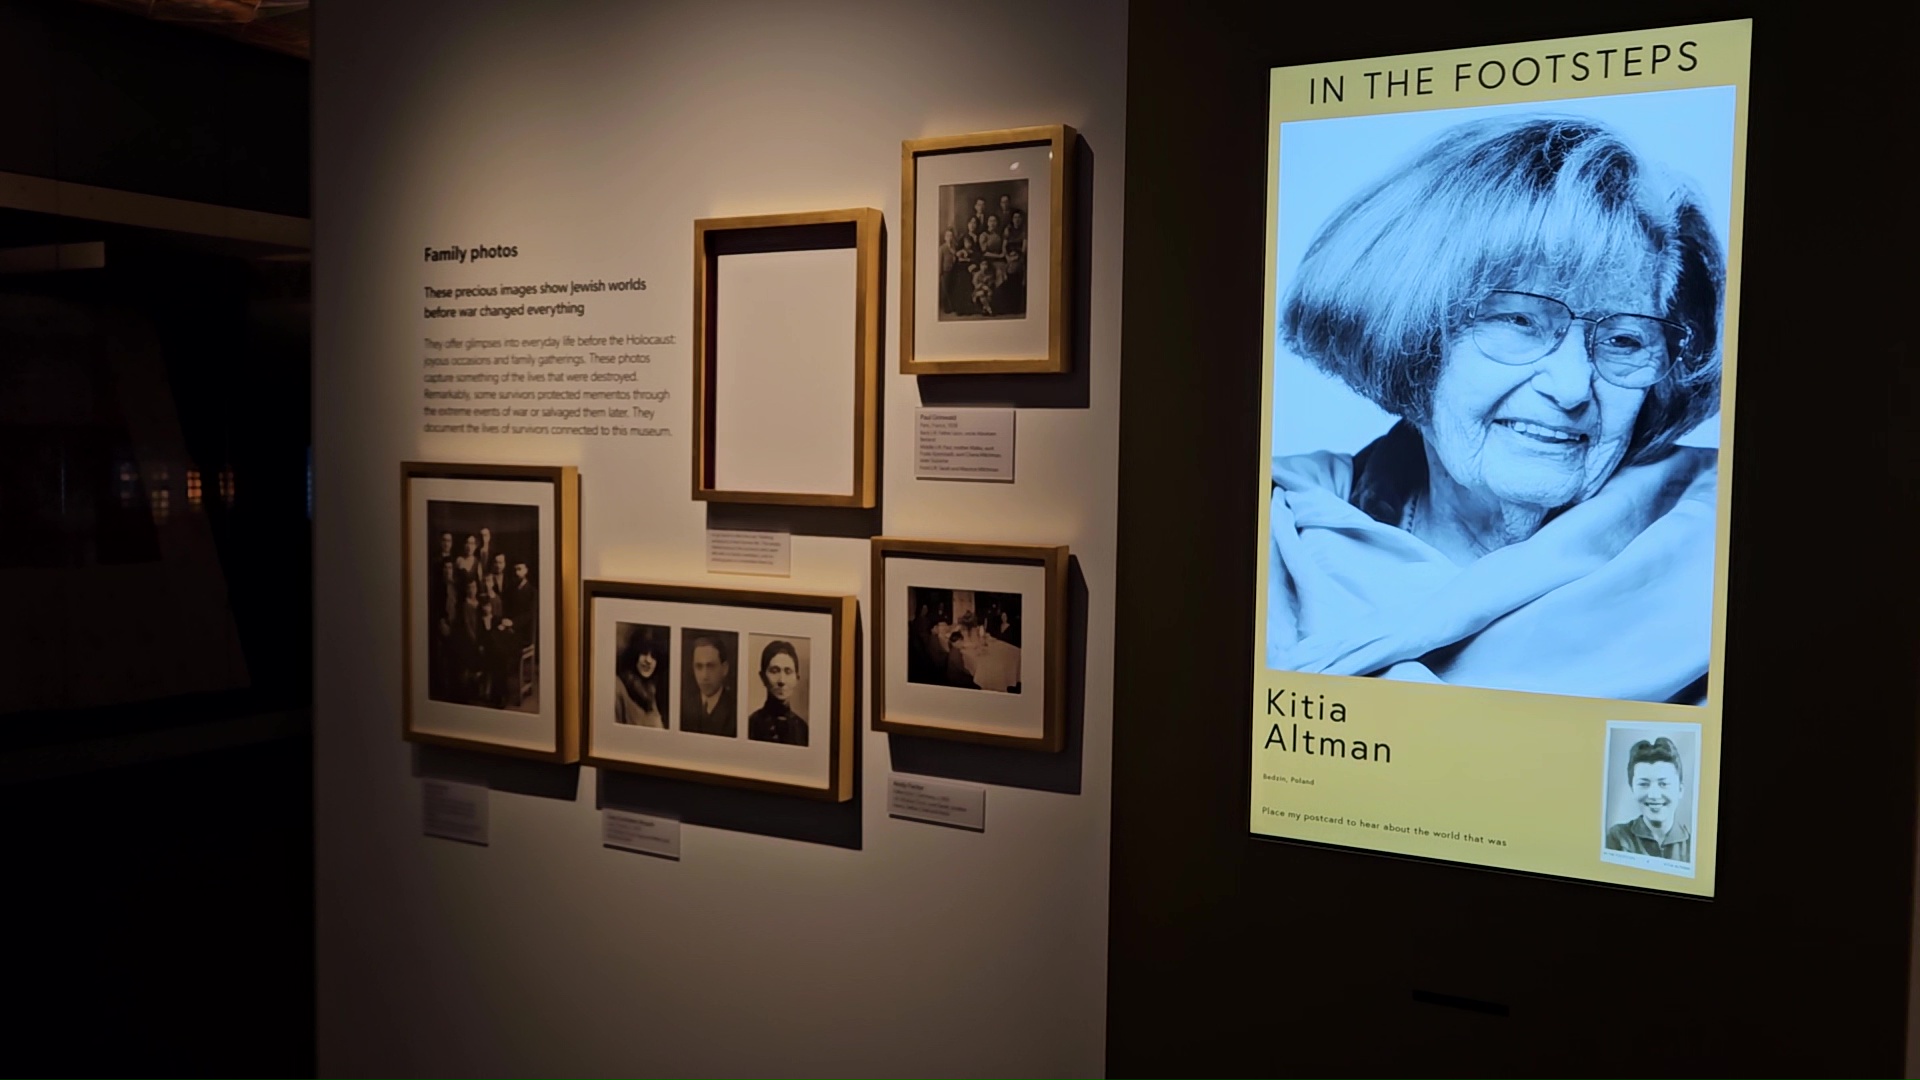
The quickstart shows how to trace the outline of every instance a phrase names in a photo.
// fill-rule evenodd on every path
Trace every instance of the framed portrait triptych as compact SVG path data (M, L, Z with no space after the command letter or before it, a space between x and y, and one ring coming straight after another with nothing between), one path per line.
M842 802L852 796L855 597L609 581L588 581L585 587L586 662L585 760L592 765Z

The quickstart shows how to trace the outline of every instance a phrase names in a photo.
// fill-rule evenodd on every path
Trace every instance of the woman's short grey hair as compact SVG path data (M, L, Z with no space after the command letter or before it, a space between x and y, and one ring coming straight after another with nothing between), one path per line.
M1697 197L1681 183L1647 167L1617 135L1586 118L1536 117L1470 122L1447 131L1415 158L1342 206L1312 241L1282 307L1280 327L1285 345L1389 412L1421 425L1428 418L1444 340L1488 290L1513 287L1524 278L1571 284L1627 274L1652 274L1657 310L1645 312L1687 326L1690 340L1662 380L1648 390L1628 451L1627 462L1649 460L1718 409L1720 376L1720 317L1725 282L1724 255Z

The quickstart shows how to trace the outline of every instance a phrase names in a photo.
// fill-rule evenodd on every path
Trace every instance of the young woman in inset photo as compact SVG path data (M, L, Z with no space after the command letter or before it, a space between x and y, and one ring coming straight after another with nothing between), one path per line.
M1638 808L1638 815L1630 820L1609 826L1605 838L1606 850L1636 853L1684 863L1692 862L1692 840L1688 826L1675 820L1686 808L1684 772L1680 753L1671 739L1661 737L1637 742L1629 750L1625 772L1631 806Z

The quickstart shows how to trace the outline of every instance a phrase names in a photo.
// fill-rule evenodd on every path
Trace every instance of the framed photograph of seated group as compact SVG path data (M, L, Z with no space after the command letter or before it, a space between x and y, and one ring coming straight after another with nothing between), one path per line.
M1069 550L1064 546L968 543L879 537L873 540L873 727L877 731L1056 752L1065 746Z
M856 598L849 596L597 580L585 583L585 762L596 766L838 802L852 798Z
M520 466L408 462L402 465L403 735L410 740L565 763L579 760L578 634L579 478L574 466Z
M900 369L903 374L1060 373L1070 370L1074 129L1063 124L905 141L902 146L902 287Z
M705 501L871 508L876 500L881 288L881 213L864 208L699 220L695 222L695 372L693 498Z

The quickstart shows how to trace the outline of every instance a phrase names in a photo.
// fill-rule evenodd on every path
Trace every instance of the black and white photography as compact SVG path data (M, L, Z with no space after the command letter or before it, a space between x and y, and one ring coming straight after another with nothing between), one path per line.
M938 310L941 321L1021 319L1027 316L1028 182L1025 178L995 181L940 185L938 206L939 256Z
M427 501L428 563L424 579L429 616L428 697L434 701L529 713L538 712L539 646L539 510L536 506L431 500Z
M1712 639L1727 231L1732 182L1734 90L1723 87L1520 105L1281 124L1275 271L1277 279L1265 665L1272 669L1616 699L1705 704Z
M659 729L670 729L670 630L663 626L616 622L615 629L614 693L614 720L616 724Z
M684 628L681 632L681 697L679 730L686 732L734 738L738 731L738 705L734 667L738 652L738 633L731 631Z
M1695 787L1698 772L1699 726L1681 724L1635 724L1616 722L1609 724L1601 858L1605 861L1633 865L1663 872L1691 874L1695 858L1694 824L1697 806Z
M752 741L800 746L808 746L809 730L807 718L810 666L810 641L803 637L748 634L748 654L755 658L757 677L748 681L748 702L751 709L747 723L747 738Z
M907 680L912 683L1016 694L1021 692L1021 594L910 586L907 590L911 618L907 623Z

